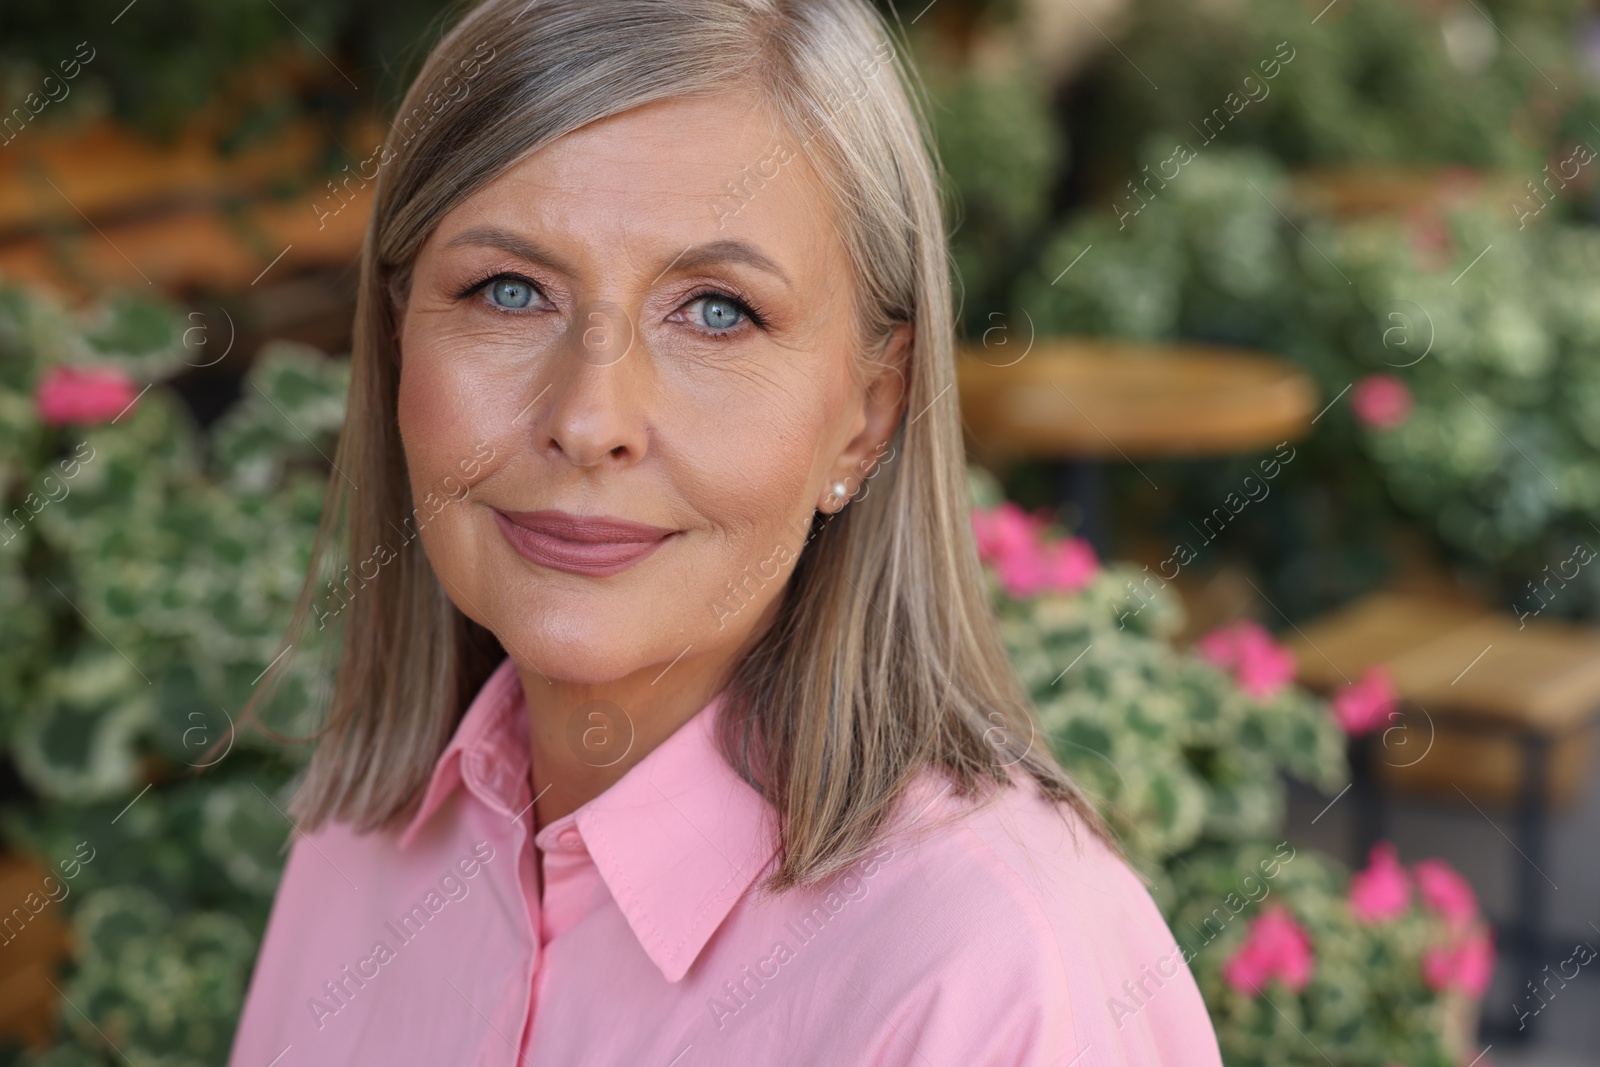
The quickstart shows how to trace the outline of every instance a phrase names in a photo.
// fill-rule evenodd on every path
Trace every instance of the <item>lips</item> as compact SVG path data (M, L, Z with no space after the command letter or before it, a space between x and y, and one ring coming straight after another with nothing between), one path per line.
M567 572L591 576L604 576L617 573L647 558L678 532L674 530L603 516L580 516L554 510L528 512L502 511L495 509L496 520L509 543L525 558L538 565Z

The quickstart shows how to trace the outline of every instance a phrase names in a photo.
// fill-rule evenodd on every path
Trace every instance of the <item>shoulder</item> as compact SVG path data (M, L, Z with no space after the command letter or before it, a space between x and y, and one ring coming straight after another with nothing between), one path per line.
M1065 1064L1082 1054L1081 1066L1129 1063L1220 1064L1214 1034L1197 989L1173 937L1139 876L1073 811L1046 798L1029 777L1018 774L1013 785L978 799L955 796L941 775L922 774L897 809L879 854L891 856L882 869L899 869L888 884L885 905L915 920L939 945L925 961L944 987L991 1022L985 1033L970 1036L972 1062ZM1126 984L1146 991L1130 1009Z
M898 805L885 836L884 847L906 857L928 880L936 863L938 891L984 915L1003 915L1034 933L1054 931L1121 937L1151 931L1164 934L1165 926L1138 876L1075 812L1046 798L1029 777L1016 775L1013 784L975 798L956 795L944 777L925 771Z

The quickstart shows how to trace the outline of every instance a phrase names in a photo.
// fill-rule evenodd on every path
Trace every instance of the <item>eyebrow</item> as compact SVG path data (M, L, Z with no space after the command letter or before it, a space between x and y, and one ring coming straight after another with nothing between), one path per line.
M772 275L782 282L786 287L793 288L792 283L785 272L772 260L750 243L736 238L723 238L699 245L689 246L662 270L658 278L674 268L687 272L718 264L731 262L740 263Z
M447 249L471 245L480 245L496 248L527 261L540 264L569 276L577 273L563 258L534 241L510 231L491 226L476 226L459 233L446 244Z
M785 272L770 258L749 242L732 238L723 238L701 244L688 246L658 273L655 282L671 271L689 272L724 263L739 263L772 275L792 290L793 284ZM476 226L463 231L451 239L444 247L453 248L468 245L483 245L499 249L524 260L543 265L569 276L578 273L562 257L527 237L494 226Z

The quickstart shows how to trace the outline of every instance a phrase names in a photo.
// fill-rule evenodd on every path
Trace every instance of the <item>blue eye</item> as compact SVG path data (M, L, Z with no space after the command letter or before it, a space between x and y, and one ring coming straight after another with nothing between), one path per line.
M494 280L488 287L488 292L491 302L497 306L512 309L524 308L532 304L534 291L532 286L526 282L515 278L505 277Z
M760 325L749 308L741 300L719 293L707 293L694 300L689 306L700 309L699 318L704 326L716 332L725 332L737 326L743 318L748 318Z

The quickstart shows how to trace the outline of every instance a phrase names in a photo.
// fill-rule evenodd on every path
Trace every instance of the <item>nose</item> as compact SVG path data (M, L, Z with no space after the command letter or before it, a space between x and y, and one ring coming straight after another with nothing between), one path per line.
M575 467L627 467L640 461L646 454L648 417L646 398L652 394L649 360L645 359L630 319L613 305L575 315L556 355L541 418L534 423L534 433L543 452L551 459L563 459Z

